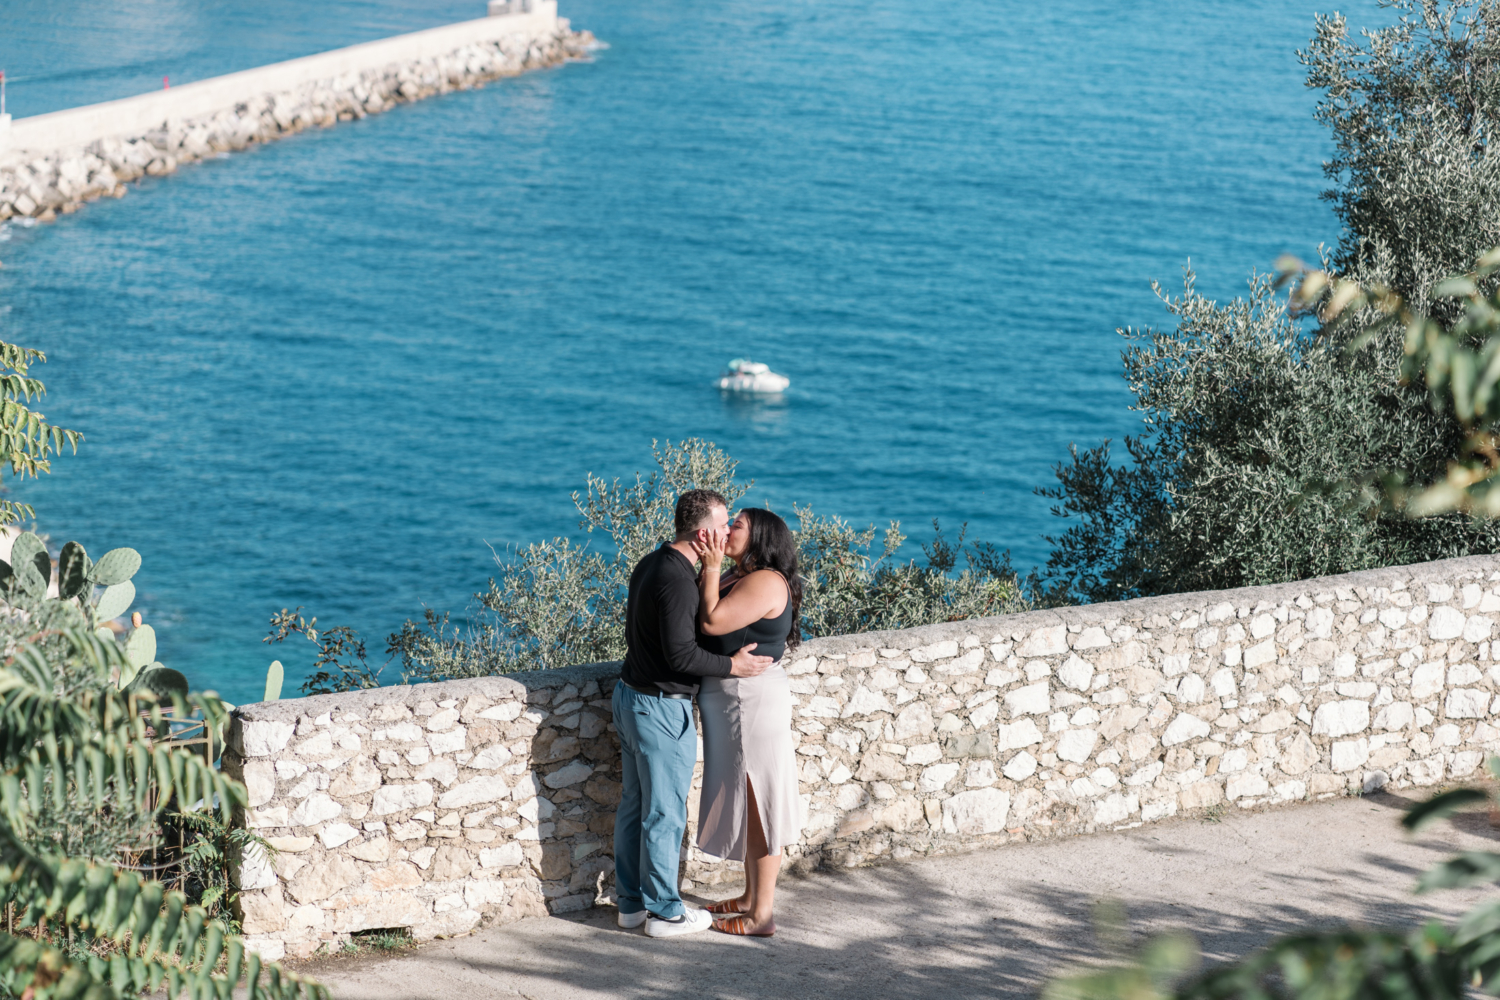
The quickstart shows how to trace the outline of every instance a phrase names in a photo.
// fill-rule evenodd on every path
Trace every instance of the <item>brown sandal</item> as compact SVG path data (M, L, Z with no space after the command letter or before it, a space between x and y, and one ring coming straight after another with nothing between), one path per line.
M748 912L748 911L736 908L739 901L738 897L720 901L704 908L706 912L716 915L735 915Z
M753 925L748 917L741 915L714 922L714 929L727 934L743 936L770 937L776 933L774 927L769 931L757 932L750 929Z

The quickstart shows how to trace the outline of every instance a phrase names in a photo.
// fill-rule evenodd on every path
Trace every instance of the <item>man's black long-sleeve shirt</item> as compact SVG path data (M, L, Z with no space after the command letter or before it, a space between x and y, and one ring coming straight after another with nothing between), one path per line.
M700 599L692 562L666 543L639 561L629 581L626 628L627 650L621 674L626 683L648 690L658 689L667 693L696 694L702 677L730 677L731 658L709 652L696 645L696 620Z

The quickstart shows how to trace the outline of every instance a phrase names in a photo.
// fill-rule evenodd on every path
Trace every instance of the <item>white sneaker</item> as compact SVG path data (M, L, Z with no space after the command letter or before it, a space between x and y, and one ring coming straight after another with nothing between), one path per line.
M645 932L648 936L660 938L684 935L707 930L712 927L712 916L702 909L687 909L680 916L669 921L652 915L646 922Z
M618 915L618 926L624 929L635 929L639 927L644 923L650 915L649 911L643 910L633 913L628 913L620 912Z

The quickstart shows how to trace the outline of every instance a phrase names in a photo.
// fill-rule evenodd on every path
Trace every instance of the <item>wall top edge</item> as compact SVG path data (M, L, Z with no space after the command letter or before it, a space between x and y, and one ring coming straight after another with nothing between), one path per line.
M874 649L909 650L948 640L960 641L975 635L984 643L1054 625L1091 625L1099 622L1205 609L1226 602L1239 606L1282 602L1342 589L1408 586L1500 572L1500 555L1480 555L1368 570L1272 585L1169 595L1125 601L1057 608L893 630L809 639L787 657L788 661L808 656L843 656L853 652ZM341 710L365 711L376 705L466 698L478 694L495 701L524 698L529 691L617 678L619 660L547 670L529 671L499 676L387 687L362 691L258 703L237 707L235 714L246 720L291 722L302 716L316 716Z

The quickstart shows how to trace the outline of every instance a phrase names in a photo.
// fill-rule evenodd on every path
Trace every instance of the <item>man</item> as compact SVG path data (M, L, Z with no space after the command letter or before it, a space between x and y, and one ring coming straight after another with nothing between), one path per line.
M710 929L713 919L704 910L686 908L680 897L678 876L686 809L696 758L697 737L692 705L702 677L749 677L759 675L774 661L769 657L753 655L751 643L731 657L708 653L696 645L695 632L699 601L693 543L727 535L729 521L725 497L711 490L689 490L677 498L674 539L643 558L634 569L629 584L626 627L627 652L611 704L622 753L622 799L617 810L615 832L616 894L621 928L644 926L648 936L669 937Z

